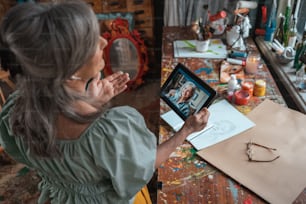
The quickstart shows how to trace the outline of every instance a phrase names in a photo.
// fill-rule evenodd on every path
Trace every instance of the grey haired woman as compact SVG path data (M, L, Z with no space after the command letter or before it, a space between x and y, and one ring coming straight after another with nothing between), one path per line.
M188 135L205 127L210 113L205 109L198 114L187 119L185 125L170 139L157 147L156 138L147 128L143 118L135 109L126 106L109 108L106 105L109 100L126 89L126 84L129 80L128 74L118 72L100 80L100 72L104 67L103 50L107 43L99 34L99 26L95 15L90 7L82 1L73 0L54 3L24 3L16 6L9 11L3 19L0 29L0 54L2 67L9 70L16 75L17 83L17 89L9 98L0 115L0 144L11 157L36 170L42 178L39 188L41 192L38 203L117 203L136 203L135 195L148 183L157 167L168 158L172 151L185 140Z
M170 100L174 103L183 114L187 117L192 114L192 110L190 106L190 101L192 98L194 94L196 87L194 83L190 81L186 81L182 86L177 89L172 89L168 92L168 96Z

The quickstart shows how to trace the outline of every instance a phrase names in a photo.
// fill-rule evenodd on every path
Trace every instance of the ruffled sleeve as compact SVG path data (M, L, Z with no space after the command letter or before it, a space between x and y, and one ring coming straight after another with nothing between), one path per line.
M11 109L13 108L15 99L17 98L19 92L15 92L9 96L0 114L0 144L10 156L11 157L15 160L19 162L28 165L30 168L31 166L29 162L26 158L24 154L20 150L21 146L17 143L16 138L12 133L9 121Z
M98 167L103 168L104 172L109 172L109 177L116 192L120 197L130 199L145 185L149 182L155 170L156 148L156 136L148 129L142 116L135 109L125 106L110 109L100 118L93 131L93 134L91 138L92 142L90 145L94 155L94 161Z

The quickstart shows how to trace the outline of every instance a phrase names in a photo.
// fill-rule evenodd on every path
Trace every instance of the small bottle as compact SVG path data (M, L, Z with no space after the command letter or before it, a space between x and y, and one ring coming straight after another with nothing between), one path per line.
M238 82L236 78L236 75L234 74L232 74L230 80L228 82L228 88L227 90L228 94L233 94L237 88L238 86Z
M231 58L238 58L236 57L240 58L238 57L242 58L246 58L247 56L247 52L240 51L236 51L232 50L229 55L230 55Z
M278 40L282 45L284 42L284 20L285 18L281 13L279 17L280 18L280 22L275 34L274 39Z
M296 70L300 69L303 64L306 64L305 60L306 52L306 41L305 41L301 43L298 43L296 50L296 53L294 59L294 63L293 68L297 69Z
M306 23L305 21L304 28L304 29L302 37L302 42L306 41Z
M297 35L296 20L297 19L293 18L290 28L288 35L288 46L294 48L295 48L296 43L297 39Z
M228 58L227 57L227 62L232 63L230 64L235 64L245 66L246 65L246 61L242 59Z
M227 15L228 14L224 11L222 10L220 11L214 15L212 15L209 17L209 21L212 22L226 17Z
M227 96L228 100L232 103L235 103L235 92L238 88L238 82L236 78L236 75L234 74L232 74L230 80L228 81Z
M305 77L305 65L302 65L301 68L300 67L297 71L296 69L296 79L295 83L298 88L302 88L302 90L305 82L304 75Z
M284 28L284 39L283 43L285 46L286 48L288 45L288 37L290 25L291 9L291 2L292 1L288 0L287 5L285 12L284 26L283 30Z

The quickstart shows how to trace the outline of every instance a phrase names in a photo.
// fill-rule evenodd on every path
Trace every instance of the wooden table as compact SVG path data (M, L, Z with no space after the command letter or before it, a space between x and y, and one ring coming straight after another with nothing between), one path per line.
M158 168L158 187L157 204L183 203L185 204L224 203L242 203L246 204L257 203L266 203L264 200L219 170L215 168L197 155L195 150L190 143L185 142L172 153L169 159ZM222 59L185 58L173 58L173 40L184 40L191 39L192 35L189 28L171 27L163 27L162 58L161 84L163 84L178 62L182 63L189 68L218 91L220 95L224 95L225 90L225 86L219 82L219 69ZM273 78L264 62L258 73L267 81L267 89L265 97L252 97L248 105L240 106L234 106L239 110L245 114L249 112L266 98L286 106L285 102ZM174 134L172 129L161 119L160 123L159 144L168 139ZM295 203L306 203L306 190L296 199ZM160 105L161 115L170 109L161 99ZM248 49L258 51L254 41L248 39ZM246 75L247 78L256 78L256 75Z

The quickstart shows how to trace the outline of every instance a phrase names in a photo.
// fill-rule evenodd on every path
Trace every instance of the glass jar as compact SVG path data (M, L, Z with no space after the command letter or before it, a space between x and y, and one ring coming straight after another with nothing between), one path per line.
M259 79L255 81L254 90L253 95L259 97L265 96L266 90L266 84L265 80L261 79Z
M250 52L247 57L246 61L245 70L248 74L256 74L260 63L260 54L257 52Z

